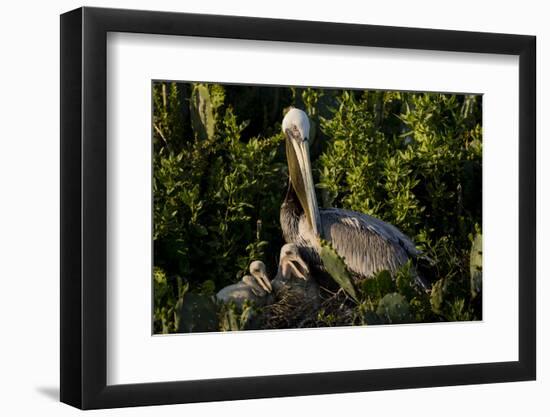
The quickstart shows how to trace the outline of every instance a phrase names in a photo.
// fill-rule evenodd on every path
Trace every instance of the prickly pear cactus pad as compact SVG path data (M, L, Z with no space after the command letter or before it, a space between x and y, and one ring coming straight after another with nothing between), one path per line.
M344 261L326 240L321 240L321 249L320 254L323 264L327 271L331 276L350 297L357 301L358 299L352 281L351 276L347 269Z
M223 99L223 91L215 87L209 87L203 84L198 84L193 88L192 96L190 103L191 122L194 130L200 139L205 140L212 140L215 133L215 127L217 119L216 115L216 111Z
M477 234L474 239L470 255L470 262L471 294L472 298L474 298L481 293L482 285L482 234Z
M376 313L382 319L384 323L391 324L409 323L411 319L409 304L403 296L397 293L386 294L380 301Z

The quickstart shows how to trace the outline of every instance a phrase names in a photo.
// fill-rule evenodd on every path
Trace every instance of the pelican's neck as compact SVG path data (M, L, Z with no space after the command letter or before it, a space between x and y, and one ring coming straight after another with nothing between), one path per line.
M302 214L305 212L304 211L300 203L297 195L292 184L292 182L289 177L287 190L283 204L287 204L290 207L298 214Z
M300 216L304 214L304 211L300 204L300 203L289 178L287 192L280 211L280 221L284 239L288 243L297 241L298 233L299 235L298 227Z

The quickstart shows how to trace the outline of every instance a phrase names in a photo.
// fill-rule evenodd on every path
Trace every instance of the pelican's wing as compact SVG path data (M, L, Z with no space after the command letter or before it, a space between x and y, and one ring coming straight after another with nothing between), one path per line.
M351 271L364 277L368 277L384 269L394 272L410 258L414 258L421 254L411 240L394 226L368 215L342 209L333 209L320 210L323 233L323 237L330 242L339 255L343 257L348 267Z

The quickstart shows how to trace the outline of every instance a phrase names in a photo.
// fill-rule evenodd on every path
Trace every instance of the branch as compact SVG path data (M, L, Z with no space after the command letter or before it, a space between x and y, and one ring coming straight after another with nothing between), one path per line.
M155 130L159 135L163 141L164 141L166 145L168 144L166 139L161 130L157 125L156 123L153 123L153 126Z

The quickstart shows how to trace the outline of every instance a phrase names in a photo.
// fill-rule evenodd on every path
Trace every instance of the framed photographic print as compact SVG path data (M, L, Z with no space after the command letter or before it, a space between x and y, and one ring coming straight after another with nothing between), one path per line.
M61 401L85 409L531 380L536 376L535 257L535 38L528 36L144 11L82 8L61 15Z

